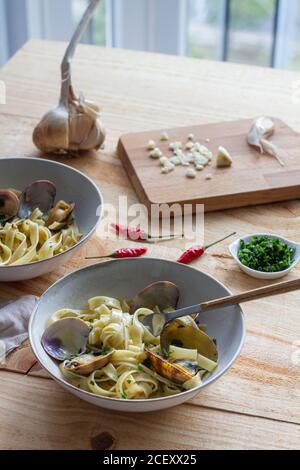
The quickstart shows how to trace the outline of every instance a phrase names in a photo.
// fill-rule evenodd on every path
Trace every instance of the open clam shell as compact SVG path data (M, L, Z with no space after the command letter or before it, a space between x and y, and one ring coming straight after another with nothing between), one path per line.
M63 368L69 371L71 371L80 375L89 375L93 372L102 368L109 362L114 351L113 350L108 353L103 355L84 354L80 356L69 361L64 361Z
M178 384L182 384L193 378L195 374L181 365L176 363L171 363L164 359L158 355L147 349L145 351L151 363L152 368L160 375L174 383Z
M26 188L23 192L20 197L20 205L18 214L21 219L29 217L36 208L40 209L43 214L48 214L51 208L53 207L56 195L56 189L55 185L51 182L46 180L41 180L35 182Z
M17 196L12 190L2 189L0 189L0 223L5 222L10 219L16 216L18 212L20 204L19 198Z
M198 353L213 361L217 361L218 355L216 345L212 339L208 335L198 328L192 325L187 323L181 319L177 319L168 323L164 328L160 336L160 344L163 355L167 355L171 344L189 349L196 349Z
M180 293L178 287L171 282L167 281L160 281L150 285L145 288L135 296L132 302L130 309L130 313L132 314L138 309L143 307L148 309L153 310L157 308L162 312L167 308L172 307L170 308L176 309L178 302Z
M90 329L85 322L77 318L72 317L68 317L57 321L49 326L45 331L42 337L41 342L43 347L48 354L55 359L61 361L70 360L70 359L86 352L88 339L90 331Z

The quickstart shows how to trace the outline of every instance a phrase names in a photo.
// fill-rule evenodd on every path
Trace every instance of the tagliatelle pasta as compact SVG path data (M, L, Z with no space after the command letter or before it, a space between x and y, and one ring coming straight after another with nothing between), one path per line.
M156 355L161 355L160 344L160 337L154 337L139 319L154 312L146 308L140 308L132 315L126 301L104 296L88 299L88 307L84 309L63 309L55 312L51 317L48 323L49 330L58 322L63 321L67 318L76 318L83 321L89 328L87 351L83 351L83 354L62 362L59 367L66 380L71 384L81 389L103 397L134 400L135 399L148 399L174 395L195 387L201 384L201 380L208 370L212 372L217 365L212 361L207 362L202 358L203 367L198 365L198 351L171 345L170 355L168 364L173 367L171 354L175 355L173 360L189 361L188 367L195 369L186 382L180 384L170 380L156 372L149 360L149 353ZM79 367L88 363L96 365L101 357L103 366L96 366L92 372L87 374ZM68 331L68 336L72 339L72 331ZM58 339L53 338L55 345ZM190 317L190 323L194 321Z
M74 219L61 227L57 224L52 227L47 227L43 214L39 209L35 209L29 218L23 219L16 218L0 226L0 267L9 266L18 266L50 258L67 250L79 242L82 236Z

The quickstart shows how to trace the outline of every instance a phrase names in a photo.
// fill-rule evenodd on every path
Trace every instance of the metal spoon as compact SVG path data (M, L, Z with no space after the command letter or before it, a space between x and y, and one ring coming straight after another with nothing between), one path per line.
M279 283L245 292L237 295L233 295L213 300L192 306L182 308L169 313L156 313L148 315L144 317L140 317L140 321L156 336L159 336L165 325L172 320L193 314L198 314L195 322L199 322L199 314L203 312L209 311L240 304L241 303L252 301L267 297L286 293L298 290L300 289L300 279Z

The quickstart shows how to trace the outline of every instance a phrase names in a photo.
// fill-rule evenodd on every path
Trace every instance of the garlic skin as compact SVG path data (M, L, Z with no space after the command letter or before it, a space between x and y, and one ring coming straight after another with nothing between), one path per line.
M281 152L279 148L275 144L268 140L275 132L275 123L271 118L262 116L254 121L248 134L247 139L249 145L255 147L259 150L262 155L267 154L277 159L281 166L285 166L285 165L281 158Z

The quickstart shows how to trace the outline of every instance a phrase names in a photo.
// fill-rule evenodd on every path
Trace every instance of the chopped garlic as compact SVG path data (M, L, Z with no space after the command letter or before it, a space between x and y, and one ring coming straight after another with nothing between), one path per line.
M184 156L184 152L180 149L175 149L174 151L174 155L180 158L183 158Z
M175 156L170 158L170 162L174 164L175 166L179 166L182 162L180 157L179 156Z
M167 164L168 164L169 160L167 157L163 156L160 158L160 163L163 167L164 166Z
M196 178L197 174L196 172L193 168L189 168L186 173L186 177L192 179Z
M167 163L165 163L162 169L162 173L166 174L172 172L174 170L175 166L176 165L172 164L168 159Z
M207 174L205 178L207 180L212 180L213 178L212 174Z
M173 151L175 150L182 149L182 142L176 141L178 142L171 142L169 146L170 150L174 150Z
M192 150L194 146L194 143L190 141L191 142L187 142L185 147L186 147L187 150Z
M194 133L193 135L192 133L188 135L188 140L192 140L190 141L194 140Z
M197 152L194 152L193 155L193 160L196 165L200 165L204 166L208 165L209 161L207 157Z
M163 141L167 141L169 140L169 136L167 132L163 132L161 135L160 140Z
M150 153L150 157L154 159L158 159L162 157L163 155L160 149L158 148L153 149Z
M231 166L233 162L232 158L228 151L223 147L219 147L219 149L217 159L217 167L222 168Z
M202 165L196 165L196 170L199 171L203 171L204 170L204 166Z
M210 138L206 138L205 141L206 143L210 143Z
M153 140L149 140L148 144L147 145L147 150L154 150L156 147L156 142Z

